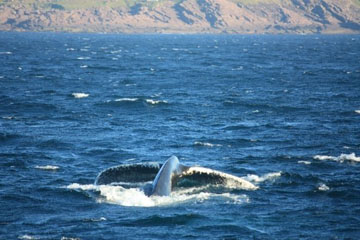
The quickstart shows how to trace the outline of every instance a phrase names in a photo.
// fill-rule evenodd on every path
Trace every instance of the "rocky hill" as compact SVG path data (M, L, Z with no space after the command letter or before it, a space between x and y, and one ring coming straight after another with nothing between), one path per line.
M294 33L298 34L315 33L360 33L360 0L0 0L0 31L54 31L77 32L105 32L128 33L239 33L243 34L262 33Z

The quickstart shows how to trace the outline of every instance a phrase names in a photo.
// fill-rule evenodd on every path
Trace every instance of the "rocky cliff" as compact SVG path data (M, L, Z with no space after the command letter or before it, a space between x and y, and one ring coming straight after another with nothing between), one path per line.
M228 0L104 0L100 1L94 0L0 0L0 31L55 31L78 32L105 32L128 33L238 33L244 34L261 33L360 33L360 0Z

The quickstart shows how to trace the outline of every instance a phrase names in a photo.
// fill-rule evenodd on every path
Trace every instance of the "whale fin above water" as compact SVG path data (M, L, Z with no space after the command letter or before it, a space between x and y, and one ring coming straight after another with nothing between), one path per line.
M183 185L188 185L189 183L192 185L205 185L209 184L216 185L226 185L231 186L238 187L245 190L256 190L258 187L248 181L236 176L222 172L207 168L201 167L190 167L180 175L176 183L177 186L180 187Z
M125 164L116 166L108 168L101 172L100 172L95 181L95 185L108 185L127 182L127 183L148 182L153 180L163 165L158 163L152 162L148 163Z
M172 189L174 185L174 182L177 178L181 174L189 169L190 168L181 164L176 156L172 156L166 161L157 174L154 180L153 185L153 190L151 195L167 196L170 195Z
M181 164L176 156L171 156L164 164L154 163L130 164L121 165L109 168L101 172L97 177L95 181L95 185L116 185L143 184L143 190L147 196L148 195L167 196L171 194L171 191L177 188L206 185L229 185L241 188L247 190L256 190L258 187L251 183L239 177L229 174L207 168L199 167L189 167Z

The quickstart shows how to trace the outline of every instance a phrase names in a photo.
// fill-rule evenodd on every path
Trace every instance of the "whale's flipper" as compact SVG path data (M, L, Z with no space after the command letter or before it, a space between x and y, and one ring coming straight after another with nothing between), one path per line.
M161 168L162 164L156 163L143 163L139 164L126 164L113 167L107 169L101 172L97 177L95 181L95 185L104 185L120 183L132 183L145 182L152 181Z
M178 159L176 156L172 156L164 163L160 170L157 174L154 180L153 185L152 194L150 195L166 196L170 195L174 181L177 177L185 171L189 169L190 168L181 164L180 164Z

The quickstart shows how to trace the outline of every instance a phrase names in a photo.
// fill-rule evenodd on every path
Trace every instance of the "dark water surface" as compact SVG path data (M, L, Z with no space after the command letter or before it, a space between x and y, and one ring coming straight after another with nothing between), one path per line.
M0 239L285 239L359 239L360 233L360 36L309 36L129 35L54 34L34 33L0 33ZM260 187L254 191L232 188L211 191L195 189L191 194L177 193L169 197L147 197L137 189L123 189L119 187L97 187L92 184L100 170L119 164L156 161L162 162L172 155L177 155L183 164L204 166L245 178Z

